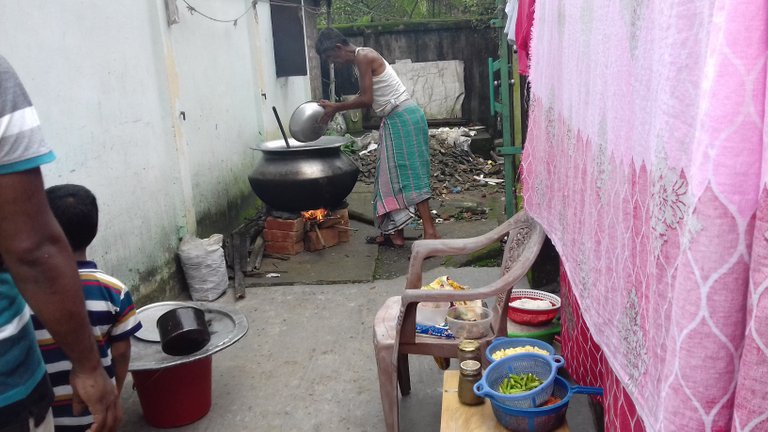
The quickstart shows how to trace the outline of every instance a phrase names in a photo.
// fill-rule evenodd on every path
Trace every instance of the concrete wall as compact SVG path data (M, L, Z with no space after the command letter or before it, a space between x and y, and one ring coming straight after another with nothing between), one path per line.
M270 4L261 0L257 5L258 19L259 24L258 28L259 40L258 53L255 57L257 68L261 72L259 84L262 90L261 104L266 128L265 136L266 140L280 139L281 135L276 121L272 112L272 106L276 107L283 123L287 134L290 115L297 106L311 98L309 77L276 77L274 54L272 42L272 36Z
M426 62L452 60L460 60L464 62L464 86L466 94L462 106L462 117L476 123L490 126L493 122L490 116L489 100L488 57L498 57L498 33L488 25L489 18L475 21L468 20L434 21L339 26L335 27L349 38L350 42L358 46L367 46L375 49L391 63L405 58L415 62Z
M253 166L253 145L278 131L266 106L275 104L287 111L309 97L309 77L275 78L269 6L259 3L256 14L248 13L236 25L217 23L188 13L180 2L180 23L168 27L164 0L99 2L93 1L48 2L40 0L7 0L0 3L0 51L16 68L38 109L45 135L57 154L57 161L43 168L46 184L79 183L93 189L100 203L101 229L88 253L100 266L129 285L140 304L176 294L181 284L175 254L180 237L186 233L210 234L209 221L230 217L244 199L253 198L246 178ZM251 4L249 0L223 0L195 5L209 15L222 18L236 18Z

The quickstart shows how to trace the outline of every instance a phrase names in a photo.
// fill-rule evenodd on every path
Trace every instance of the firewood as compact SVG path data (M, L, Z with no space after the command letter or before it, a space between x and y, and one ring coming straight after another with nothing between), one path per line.
M265 247L265 242L263 236L259 235L255 240L251 248L251 251L246 269L246 271L251 271L254 269L259 269L262 261Z

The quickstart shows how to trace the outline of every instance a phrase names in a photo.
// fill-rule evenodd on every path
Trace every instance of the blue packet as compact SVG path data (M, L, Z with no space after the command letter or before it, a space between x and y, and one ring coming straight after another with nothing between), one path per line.
M453 339L454 337L450 330L449 330L447 326L433 326L420 324L416 323L416 333L422 335L449 339Z

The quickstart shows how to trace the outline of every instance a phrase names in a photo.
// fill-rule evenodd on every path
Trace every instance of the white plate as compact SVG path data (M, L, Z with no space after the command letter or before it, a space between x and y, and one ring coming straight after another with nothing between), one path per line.
M140 339L151 342L160 342L160 336L157 327L157 320L164 312L181 307L196 307L190 304L182 302L159 302L142 307L137 311L137 315L142 324L142 328L134 335Z

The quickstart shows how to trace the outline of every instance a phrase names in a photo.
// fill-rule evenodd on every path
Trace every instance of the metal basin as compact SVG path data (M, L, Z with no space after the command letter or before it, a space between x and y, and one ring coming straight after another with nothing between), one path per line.
M359 174L359 167L339 149L347 140L346 138L325 136L306 144L291 139L290 148L286 148L284 141L280 140L266 142L257 146L258 154L255 170L248 177L252 189L263 202L276 210L291 211L301 211L322 208L332 209L338 207L353 189Z
M131 338L131 355L129 371L142 371L157 370L184 364L205 358L231 346L245 335L248 329L248 324L245 315L235 307L201 302L162 302L151 304L143 307L136 312L143 325L142 329ZM184 356L171 356L162 351L159 333L156 324L157 319L168 310L186 306L193 306L203 310L210 335L210 341L203 349L192 354Z

